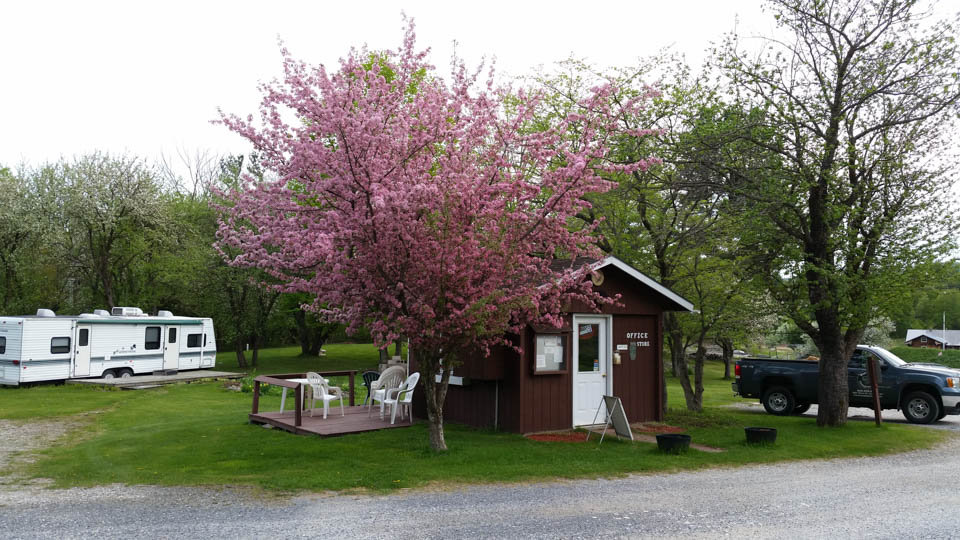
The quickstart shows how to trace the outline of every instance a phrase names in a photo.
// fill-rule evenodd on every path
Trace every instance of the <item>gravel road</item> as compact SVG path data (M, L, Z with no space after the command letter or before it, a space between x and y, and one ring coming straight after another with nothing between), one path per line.
M414 491L388 496L305 496L262 499L241 490L110 486L84 489L52 490L33 485L0 484L0 538L279 538L283 537L340 538L617 538L621 537L880 538L960 538L960 492L953 482L960 467L960 437L932 450L884 457L805 462L606 479L518 485L469 487L451 491Z

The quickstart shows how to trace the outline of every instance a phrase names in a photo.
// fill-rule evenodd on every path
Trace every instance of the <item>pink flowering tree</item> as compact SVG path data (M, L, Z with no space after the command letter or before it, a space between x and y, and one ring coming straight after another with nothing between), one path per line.
M614 90L602 87L575 112L545 127L535 122L538 96L496 88L491 77L483 84L458 61L446 81L425 61L427 51L417 51L411 22L400 50L380 53L352 49L335 73L294 60L284 48L284 79L264 86L260 120L223 114L222 123L252 142L277 180L250 185L229 195L217 241L235 265L260 267L281 281L283 291L310 292L316 310L329 319L368 329L381 348L401 336L409 338L411 354L417 362L426 399L431 447L444 451L443 409L450 373L468 354L484 354L530 322L559 324L562 308L574 299L594 304L605 301L589 287L584 268L569 264L560 272L555 261L596 255L591 230L568 227L571 216L586 208L585 193L606 191L611 185L597 174L601 169L626 170L643 165L619 166L608 162L605 135L616 120L606 99Z

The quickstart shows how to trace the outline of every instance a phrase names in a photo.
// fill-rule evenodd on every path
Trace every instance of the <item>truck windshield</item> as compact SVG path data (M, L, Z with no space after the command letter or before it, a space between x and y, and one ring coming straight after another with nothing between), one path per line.
M897 367L902 366L906 364L906 362L893 353L885 349L878 347L871 347L870 350L875 353L886 361L892 365Z

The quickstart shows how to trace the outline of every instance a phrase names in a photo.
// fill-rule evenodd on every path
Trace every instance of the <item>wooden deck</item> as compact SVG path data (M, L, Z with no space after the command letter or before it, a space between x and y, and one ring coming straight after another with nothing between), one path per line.
M315 410L312 418L307 410L303 412L300 426L295 425L295 410L287 410L282 413L262 411L248 415L250 422L260 424L269 424L293 433L318 435L322 437L337 436L346 434L407 427L411 426L409 418L402 421L398 418L395 424L391 426L388 413L384 421L379 418L379 407L374 407L369 418L366 406L350 406L344 407L345 416L341 416L340 406L331 404L328 417L324 420L322 407Z

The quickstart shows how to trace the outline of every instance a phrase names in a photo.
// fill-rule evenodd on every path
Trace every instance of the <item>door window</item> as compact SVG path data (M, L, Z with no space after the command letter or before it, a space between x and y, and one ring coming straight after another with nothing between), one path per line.
M596 323L590 324L579 324L577 329L578 349L577 367L579 372L596 372L600 371L599 359L600 343L600 325Z
M84 347L88 346L89 340L89 329L82 329L79 331L78 342L78 347Z
M6 337L0 337L0 354L4 354L5 353L6 341Z
M172 344L176 343L177 339L177 329L175 328L170 328L168 334L168 343Z

